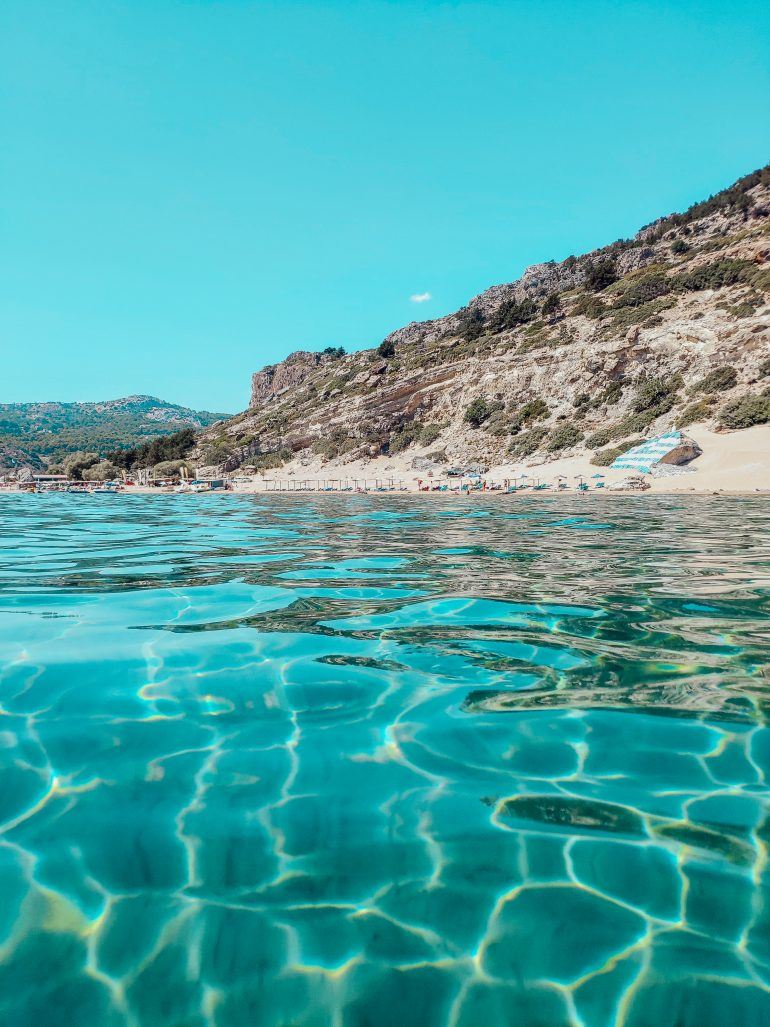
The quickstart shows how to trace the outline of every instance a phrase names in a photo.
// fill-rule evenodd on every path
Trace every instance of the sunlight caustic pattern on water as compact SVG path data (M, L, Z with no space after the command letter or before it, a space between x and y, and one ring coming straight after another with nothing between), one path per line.
M0 1019L8 1025L336 1025L340 1027L522 1025L609 1027L760 1025L770 1021L770 729L767 725L770 654L770 506L765 499L610 497L456 499L422 498L13 495L0 498Z

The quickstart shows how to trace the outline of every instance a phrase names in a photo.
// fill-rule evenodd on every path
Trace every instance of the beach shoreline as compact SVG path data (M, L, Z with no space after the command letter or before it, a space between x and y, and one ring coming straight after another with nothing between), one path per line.
M663 476L595 466L588 452L536 463L512 462L489 466L476 478L448 476L441 465L434 462L431 469L416 469L412 464L428 457L419 450L349 462L324 462L319 458L295 460L278 469L254 474L230 473L228 490L212 490L213 494L280 496L291 495L444 496L514 496L595 495L770 495L770 426L763 425L728 433L714 431L703 425L694 425L686 431L704 452L684 468L670 467ZM163 486L132 484L120 490L123 495L185 494L172 485ZM623 489L616 487L630 478L642 479L644 487ZM527 485L510 493L507 485ZM469 488L472 480L474 485L486 483L487 487ZM537 483L545 483L550 487L537 489ZM588 488L577 488L582 481ZM4 488L2 494L16 489Z
M642 476L650 488L642 490L615 490L610 487L630 478L631 472L591 464L589 453L530 464L519 461L490 466L480 478L488 484L525 481L531 487L539 481L551 483L551 488L536 492L530 487L516 494L550 495L575 493L580 479L590 486L583 494L710 494L717 493L755 495L770 492L770 426L762 425L734 432L717 432L703 425L692 425L685 431L704 452L684 469L670 468L673 473L658 477L649 474ZM335 494L297 488L300 482L379 481L403 486L403 491L377 491L371 488L358 494L383 495L458 495L448 490L421 491L418 482L430 486L438 482L457 487L461 479L448 477L439 470L417 470L411 466L415 458L425 456L420 450L394 456L379 456L367 461L323 463L319 459L303 463L294 461L280 469L249 477L248 481L237 481L233 490L241 493L278 494ZM470 494L499 495L506 491L476 490ZM569 488L558 489L559 480L565 481ZM604 482L603 488L595 488L598 482Z

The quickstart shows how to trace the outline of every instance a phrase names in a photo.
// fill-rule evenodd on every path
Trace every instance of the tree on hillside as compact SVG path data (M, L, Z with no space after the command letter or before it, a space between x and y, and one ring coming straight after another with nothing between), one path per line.
M609 258L603 258L596 261L588 261L586 265L586 285L588 289L594 292L602 291L617 280L616 266L613 260Z
M103 460L82 471L83 480L92 481L110 481L120 477L120 470L113 464L107 460Z
M62 467L63 471L71 480L84 480L84 472L99 462L98 453L77 451L66 456L62 462Z
M185 460L169 460L156 464L153 469L154 475L158 477L173 476L181 474L183 468L190 477L193 472L192 468Z
M480 427L482 423L488 419L494 411L495 407L490 404L482 397L478 397L466 406L464 414L464 420L476 428Z
M160 436L129 449L112 451L107 454L106 458L119 467L127 470L133 467L150 467L167 460L182 460L196 442L196 434L193 428L186 428L167 436Z

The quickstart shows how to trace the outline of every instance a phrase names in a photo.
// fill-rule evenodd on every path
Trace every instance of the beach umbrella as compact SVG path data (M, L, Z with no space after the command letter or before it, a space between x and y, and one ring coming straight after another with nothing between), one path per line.
M594 479L601 479L605 477L605 475L598 473L596 473L591 476Z

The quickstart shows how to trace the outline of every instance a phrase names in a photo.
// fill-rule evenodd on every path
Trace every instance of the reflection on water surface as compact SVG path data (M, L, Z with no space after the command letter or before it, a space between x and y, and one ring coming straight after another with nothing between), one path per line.
M455 498L15 495L0 497L0 1019L12 1025L420 1025L756 1025L770 1023L769 676L770 505L764 499L639 497Z

